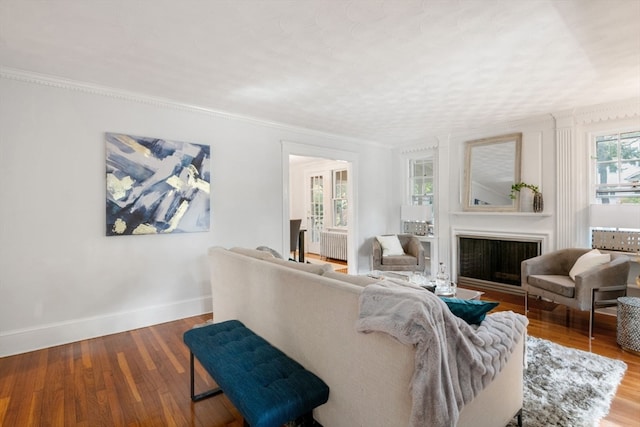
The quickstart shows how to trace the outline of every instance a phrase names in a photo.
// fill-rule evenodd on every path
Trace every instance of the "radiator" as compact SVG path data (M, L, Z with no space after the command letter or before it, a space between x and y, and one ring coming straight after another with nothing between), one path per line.
M322 257L340 260L347 261L347 233L320 231L320 254Z

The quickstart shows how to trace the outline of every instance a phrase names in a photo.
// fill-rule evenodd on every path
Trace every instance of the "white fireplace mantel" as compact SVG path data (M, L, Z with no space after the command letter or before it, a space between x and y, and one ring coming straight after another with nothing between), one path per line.
M453 280L457 280L458 274L458 241L460 237L467 237L488 239L505 240L525 242L532 242L539 243L541 253L545 253L549 251L550 233L544 233L524 232L520 230L498 230L472 229L452 228L452 239L451 243L452 255L451 276Z

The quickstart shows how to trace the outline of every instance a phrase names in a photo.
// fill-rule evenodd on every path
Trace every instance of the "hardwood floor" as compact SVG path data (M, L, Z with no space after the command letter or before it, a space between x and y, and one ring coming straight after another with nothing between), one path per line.
M97 338L0 359L0 426L212 426L239 427L243 425L240 415L224 396L192 404L189 395L189 352L182 340L182 334L194 325L205 322L211 315L204 315L131 331ZM196 387L203 390L214 385L205 370L198 366L196 373Z
M0 359L0 426L186 426L241 427L242 418L224 395L192 404L189 397L189 353L182 341L182 334L191 327L207 320L210 315L203 315L141 329L78 342ZM600 426L640 426L640 356L622 350L617 346L615 318L603 315L597 316L593 341L588 340L588 313L570 311L568 315L564 307L558 307L551 311L539 304L531 303L543 308L532 308L529 314L529 334L554 341L567 346L589 351L625 361L628 369L612 404L610 413ZM483 298L501 301L499 309L523 313L523 297L488 291ZM197 364L196 375L196 391L202 391L215 385L206 372Z

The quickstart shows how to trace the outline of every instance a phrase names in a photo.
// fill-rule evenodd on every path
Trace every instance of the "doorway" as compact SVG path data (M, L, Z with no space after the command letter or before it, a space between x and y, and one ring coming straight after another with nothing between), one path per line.
M357 154L292 143L283 142L283 182L284 186L283 217L284 242L289 242L289 219L301 219L304 232L305 250L309 255L308 260L320 259L331 262L331 257L325 257L324 248L328 238L338 235L346 246L339 256L347 262L347 272L357 272L357 260L354 242L356 231L356 206L355 179L357 168Z

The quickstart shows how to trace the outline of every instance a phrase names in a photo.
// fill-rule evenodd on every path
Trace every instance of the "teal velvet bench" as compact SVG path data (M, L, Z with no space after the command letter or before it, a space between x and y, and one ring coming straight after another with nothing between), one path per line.
M279 427L288 422L295 421L297 425L311 426L315 424L312 414L314 408L327 402L330 388L319 378L236 320L231 320L185 331L183 338L185 343L190 350L191 399L195 402L221 393L225 394L243 416L245 426L256 427ZM194 384L194 355L220 387L196 395Z

